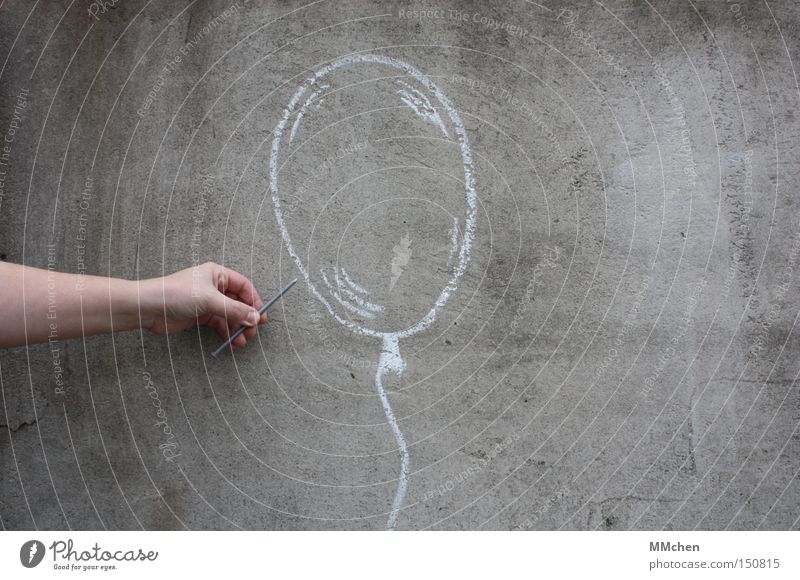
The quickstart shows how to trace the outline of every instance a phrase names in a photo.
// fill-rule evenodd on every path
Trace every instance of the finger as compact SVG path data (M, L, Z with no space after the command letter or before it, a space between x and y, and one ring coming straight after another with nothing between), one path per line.
M207 298L208 308L208 312L223 319L230 328L235 328L239 326L253 326L259 322L260 316L257 310L241 301L231 298L220 292L212 291Z
M257 300L255 304L251 304L246 300L242 297L232 292L226 290L225 295L229 298L240 301L252 306L258 310L264 304L258 304Z
M220 290L258 309L263 306L263 302L253 284L248 278L232 269L221 267L220 276L218 286Z
M260 316L258 324L263 324L267 322L268 318L266 312ZM263 302L261 301L260 297L257 297L255 307L259 309L263 306ZM232 293L228 291L224 293L228 297L234 299L238 299L239 297ZM253 333L247 336L252 337Z
M223 317L214 316L208 323L209 326L216 330L219 335L224 339L228 339L239 326L233 327L229 325ZM255 327L246 328L245 336L249 338L255 331Z
M218 317L215 317L207 324L211 327L225 340L227 340L231 334L227 325L224 320Z
M229 335L239 329L243 325L229 324L228 322L224 317L212 316L206 324L216 329L218 325L222 325L228 331ZM256 327L245 327L245 336L248 338L252 338L256 333Z

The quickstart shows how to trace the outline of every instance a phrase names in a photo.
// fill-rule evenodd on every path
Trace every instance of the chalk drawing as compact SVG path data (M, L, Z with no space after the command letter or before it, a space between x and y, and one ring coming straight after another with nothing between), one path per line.
M302 119L309 107L316 98L330 86L324 84L320 89L312 93L305 102L297 114L296 118L290 133L290 141L291 143L294 139L298 128Z
M342 297L334 288L327 276L324 269L321 269L320 272L324 283L332 297L349 311L363 318L370 319L374 318L375 314L365 309L360 308Z
M468 264L476 226L477 204L472 157L468 138L460 116L440 88L418 70L407 63L382 55L360 54L343 57L318 70L299 87L283 113L273 133L270 161L270 189L276 220L287 250L304 279L311 294L320 301L334 319L356 334L378 338L383 342L375 377L375 387L401 454L401 463L398 485L386 525L386 529L394 529L406 494L410 465L408 446L392 408L384 386L384 378L390 373L400 376L407 366L400 353L399 341L426 330L435 320L437 315L454 291ZM429 311L413 325L398 331L388 332L372 329L338 313L329 300L315 285L306 266L295 249L285 222L280 200L278 176L280 167L281 144L291 117L296 116L291 129L290 140L294 137L311 102L328 87L321 82L339 68L364 64L387 66L400 71L418 83L419 88L415 88L409 83L401 81L400 100L422 118L438 127L446 138L451 139L439 110L445 112L460 150L464 176L466 211L464 226L459 245L457 219L454 225L451 253L458 253L458 260L447 283ZM364 318L374 317L374 312L357 302L353 304L339 293L343 287L338 278L334 276L335 287L322 270L322 279L331 297L349 311L358 310ZM367 295L367 291L342 270L344 281L354 292ZM433 96L436 107L420 88ZM352 300L354 294L344 293ZM300 105L306 94L310 96Z
M459 222L458 218L454 218L452 227L450 231L451 247L449 256L447 262L447 267L451 264L455 255L458 245Z
M398 84L407 87L408 90L402 89L398 92L401 96L401 100L407 105L419 116L428 122L432 123L440 129L445 137L449 139L449 135L441 118L437 111L432 105L428 97L417 89L412 87L407 83L401 80L397 80Z
M334 274L337 289L345 295L359 306L369 311L378 313L384 310L383 306L374 304L366 300L348 288L348 285L342 283L339 273L335 271ZM361 294L370 294L362 290Z
M370 292L358 284L354 282L344 268L341 269L342 274L347 284L354 290L362 294L368 295Z

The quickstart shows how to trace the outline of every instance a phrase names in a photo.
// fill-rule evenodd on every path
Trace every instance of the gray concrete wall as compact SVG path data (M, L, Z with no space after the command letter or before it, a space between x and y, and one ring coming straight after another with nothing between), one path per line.
M790 0L727 2L616 0L609 2L301 2L120 0L114 3L8 0L0 5L0 132L7 143L0 203L0 257L4 260L75 272L144 279L211 259L246 273L265 296L300 273L282 241L269 192L271 134L297 87L316 70L344 54L372 53L409 63L442 89L462 119L471 148L478 204L472 254L459 284L430 327L399 342L406 372L385 376L386 391L409 450L408 488L396 523L399 529L797 529L800 515L797 302L800 271L800 224L798 220L798 7ZM218 340L206 329L165 338L134 332L0 351L0 525L5 529L382 529L398 487L401 453L375 388L381 340L352 332L334 320L303 280L272 313L271 322L244 351L215 362L206 355ZM282 196L298 251L311 269L326 265L333 254L382 298L381 328L394 330L426 313L455 266L448 250L450 223L465 227L464 185L452 128L443 140L434 125L409 115L380 66L337 72L337 90L310 113L303 140L285 167Z

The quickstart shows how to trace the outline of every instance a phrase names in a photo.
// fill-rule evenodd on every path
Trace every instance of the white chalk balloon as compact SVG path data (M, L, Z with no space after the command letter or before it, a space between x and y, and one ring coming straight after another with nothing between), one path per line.
M390 372L400 375L405 367L398 341L428 329L455 290L467 267L476 227L477 199L469 140L458 112L437 85L410 64L382 55L362 54L341 57L315 72L296 90L273 132L270 160L270 191L277 223L288 251L311 292L340 324L357 334L381 339L382 346L374 383L402 456L398 488L389 514L387 528L394 529L405 493L409 468L409 451L383 386L383 377Z

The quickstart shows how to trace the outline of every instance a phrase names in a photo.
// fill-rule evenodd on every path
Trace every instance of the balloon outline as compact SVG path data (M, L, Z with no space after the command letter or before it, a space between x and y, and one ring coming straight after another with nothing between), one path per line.
M386 529L395 529L397 518L406 492L410 461L407 443L398 423L383 385L383 377L391 371L400 377L406 366L399 349L399 340L421 332L429 327L454 291L468 264L476 227L477 205L473 164L469 141L460 116L440 88L414 67L402 61L376 54L359 54L342 57L319 69L299 87L285 109L274 130L270 156L270 189L276 220L288 252L301 273L310 292L322 303L337 322L357 334L382 339L382 348L375 375L375 386L382 404L385 415L394 435L401 453L401 466L398 485L386 525ZM321 80L340 67L358 63L382 64L401 70L416 80L435 96L437 101L446 112L451 123L460 149L464 172L464 180L467 209L459 253L459 259L450 278L428 313L411 326L397 332L383 332L364 327L340 316L311 280L310 274L295 250L284 219L279 196L278 167L281 142L288 124L304 95ZM300 109L291 130L290 141L294 138L299 124L307 107L307 102ZM310 94L309 101L319 96L322 88Z

